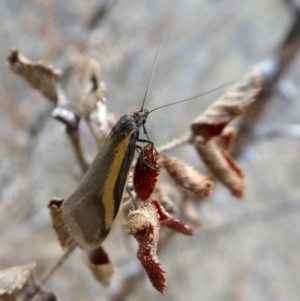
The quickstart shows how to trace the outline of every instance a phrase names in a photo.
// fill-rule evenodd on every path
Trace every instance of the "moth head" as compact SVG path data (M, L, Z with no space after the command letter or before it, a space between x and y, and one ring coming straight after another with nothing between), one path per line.
M149 115L149 111L147 109L143 108L136 110L132 114L136 122L139 126L145 124L148 116Z

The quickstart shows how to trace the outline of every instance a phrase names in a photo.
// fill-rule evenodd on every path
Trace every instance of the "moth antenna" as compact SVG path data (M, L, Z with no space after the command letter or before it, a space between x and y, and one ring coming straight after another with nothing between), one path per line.
M165 33L165 29L164 28L160 43L155 59L152 69L151 77L147 87L146 90L143 101L141 108L141 112L143 110L144 106L148 93L150 87L152 82L156 66L161 49L162 46Z
M215 88L205 92L189 98L182 100L167 104L154 109L150 111L149 111L148 115L153 112L162 108L170 106L181 103L195 99L202 96L206 95L210 93L218 90L232 84L234 82L232 81L230 82L228 82Z

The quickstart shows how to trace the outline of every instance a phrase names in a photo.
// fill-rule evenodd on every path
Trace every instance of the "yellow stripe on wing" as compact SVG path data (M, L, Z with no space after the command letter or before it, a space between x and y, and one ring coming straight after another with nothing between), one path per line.
M112 163L111 169L109 171L108 176L104 184L103 191L103 195L102 199L105 212L105 225L106 229L110 229L112 224L114 220L115 205L114 194L114 188L116 184L123 161L126 154L131 137L134 130L128 134L118 145L114 151L114 159Z

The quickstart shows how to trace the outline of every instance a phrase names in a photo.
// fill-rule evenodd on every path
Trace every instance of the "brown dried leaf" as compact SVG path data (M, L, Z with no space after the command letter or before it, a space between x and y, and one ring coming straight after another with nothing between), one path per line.
M24 265L20 266L16 266L8 269L0 270L0 297L1 297L6 294L8 295L12 295L15 291L17 291L21 289L26 285L33 275L35 268L36 264L34 263Z
M100 64L96 60L86 56L82 56L80 60L81 69L83 74L82 79L82 89L80 103L80 108L84 118L88 121L95 136L100 142L107 135L110 130L109 117L106 103L107 101L105 95L106 88L104 83L100 79Z
M62 74L60 70L54 69L52 67L41 62L36 63L31 61L26 58L16 49L12 49L7 59L10 67L11 71L19 75L25 79L33 88L37 89L56 106L58 102L61 92L59 86L59 84L62 78Z
M87 265L90 269L98 281L105 286L108 286L115 271L115 267L114 266L111 262L104 248L100 246L100 247L90 251L85 251L84 256L84 260Z
M84 57L81 61L83 74L82 79L82 94L80 104L83 114L83 116L88 117L92 110L95 110L97 102L107 103L107 101L104 94L105 90L105 84L100 81L100 65L96 60L89 58Z
M173 157L168 156L164 155L161 162L164 166L168 172L171 177L179 184L181 188L185 189L187 191L191 192L195 195L201 197L210 195L214 186L212 181L205 175L201 174L185 162Z
M232 158L228 152L217 145L213 139L206 141L200 137L196 137L194 140L194 144L200 156L206 165L219 181L229 188L233 195L239 198L243 198L244 188L244 175L242 170Z
M41 287L35 283L33 276L35 269L36 264L34 263L21 266L17 266L3 270L0 270L0 301L19 301L23 300L25 301L29 300L36 301L57 301L56 295L50 292L43 291Z
M52 224L57 236L61 246L64 248L70 245L73 241L69 232L65 225L65 224L62 217L62 213L60 209L60 207L65 199L59 198L52 198L50 202L49 203L48 208L50 209L50 213L52 220Z
M191 129L194 136L201 136L208 140L211 137L219 135L227 124L236 117L243 114L245 107L251 104L255 99L261 90L262 88L262 82L261 77L257 70L254 69L243 77L243 78L230 88L215 102L203 113L191 123Z
M216 144L220 147L226 150L230 153L232 152L235 140L237 134L237 130L236 129L231 127L228 127L224 129L221 134L213 138Z

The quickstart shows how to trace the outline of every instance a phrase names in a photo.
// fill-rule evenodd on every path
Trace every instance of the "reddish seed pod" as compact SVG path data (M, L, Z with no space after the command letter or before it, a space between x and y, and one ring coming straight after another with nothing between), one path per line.
M162 167L157 162L159 155L155 149L153 148L153 144L149 143L144 146L144 150L140 154L137 161L135 169L133 181L135 190L137 194L141 200L146 201L154 191L159 175L159 169Z

